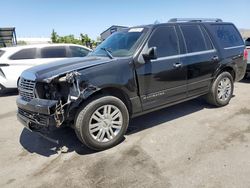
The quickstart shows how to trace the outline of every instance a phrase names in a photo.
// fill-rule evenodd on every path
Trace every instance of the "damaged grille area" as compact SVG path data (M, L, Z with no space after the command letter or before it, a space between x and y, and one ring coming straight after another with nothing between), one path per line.
M39 115L39 116L35 114L32 113L32 112L24 110L20 108L18 108L18 113L22 116L26 118L35 123L39 123L38 124L43 126L47 126L47 117L43 115Z
M19 90L19 94L22 98L24 100L28 102L32 100L34 97L35 81L28 80L23 78L21 78L18 89Z

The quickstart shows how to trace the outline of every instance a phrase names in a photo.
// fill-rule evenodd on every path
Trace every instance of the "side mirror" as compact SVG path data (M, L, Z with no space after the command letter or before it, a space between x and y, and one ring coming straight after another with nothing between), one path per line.
M157 47L153 47L149 48L147 52L144 54L143 53L143 57L146 61L147 60L157 59Z

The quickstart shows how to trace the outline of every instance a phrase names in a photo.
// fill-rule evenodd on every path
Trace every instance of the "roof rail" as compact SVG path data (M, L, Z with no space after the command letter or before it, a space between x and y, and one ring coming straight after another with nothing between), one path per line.
M173 18L168 21L169 22L223 22L222 19L216 18Z

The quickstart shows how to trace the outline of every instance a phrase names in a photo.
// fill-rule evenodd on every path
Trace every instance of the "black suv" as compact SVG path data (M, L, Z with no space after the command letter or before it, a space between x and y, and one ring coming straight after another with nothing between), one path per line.
M200 19L171 19L168 23L149 25L129 28L113 34L96 48L91 54L84 58L72 59L60 61L54 63L37 66L23 72L19 82L19 97L17 98L18 118L28 129L45 135L49 132L64 125L69 125L73 127L78 138L89 147L96 150L101 150L109 148L119 143L126 132L130 118L201 96L205 96L208 102L216 106L223 106L228 104L233 94L234 81L239 81L244 77L247 63L244 56L245 44L240 34L232 23L223 22L219 19L204 20Z

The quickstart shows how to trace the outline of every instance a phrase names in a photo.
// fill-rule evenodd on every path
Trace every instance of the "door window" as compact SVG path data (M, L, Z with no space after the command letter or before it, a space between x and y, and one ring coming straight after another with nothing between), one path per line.
M10 57L9 59L14 60L29 59L35 59L36 57L36 48L26 48L28 49L23 49L17 52L11 56Z
M199 25L184 25L180 26L180 27L184 37L187 49L187 52L190 53L202 51L209 50L209 48L211 48L211 46L209 47L206 43L205 35L203 34L201 29Z
M157 49L157 57L165 57L169 56L178 55L179 53L179 47L177 35L174 27L173 26L170 26L166 27L159 27L155 29L151 37L148 42L148 48L152 47L156 47Z
M72 57L83 57L87 55L88 55L89 51L83 48L76 46L70 46L71 54Z
M46 47L41 49L41 58L60 58L67 57L66 52L66 47L62 46L57 46L59 47Z
M214 49L214 47L212 43L211 39L206 30L202 27L201 28L205 42L206 48L206 50L210 50Z

